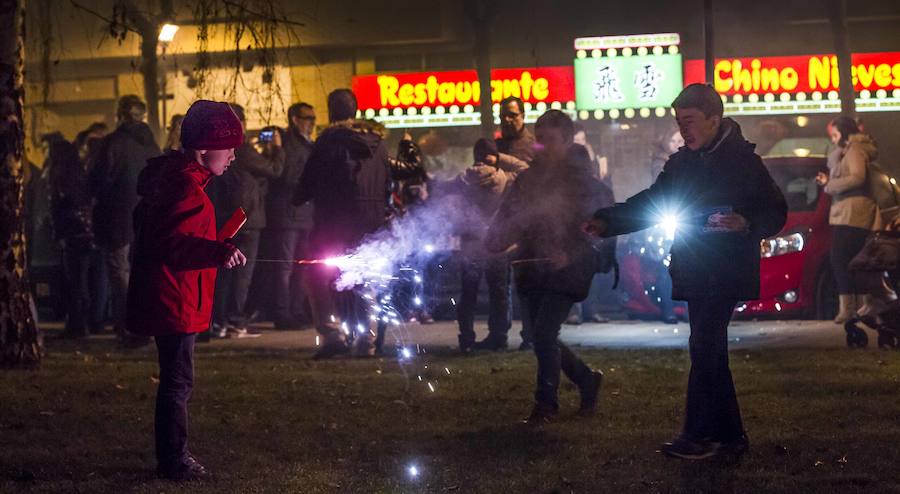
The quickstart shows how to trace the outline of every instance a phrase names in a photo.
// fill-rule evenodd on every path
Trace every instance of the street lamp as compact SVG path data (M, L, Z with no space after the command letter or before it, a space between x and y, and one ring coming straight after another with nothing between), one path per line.
M159 33L158 40L162 43L164 47L173 40L175 35L179 29L179 26L172 24L166 24L163 25Z
M168 44L173 41L175 35L179 29L178 25L166 23L161 28L159 32L158 39L161 49L163 57L163 65L165 62L165 55ZM162 126L165 130L168 124L167 111L167 75L164 64L161 73L162 111Z

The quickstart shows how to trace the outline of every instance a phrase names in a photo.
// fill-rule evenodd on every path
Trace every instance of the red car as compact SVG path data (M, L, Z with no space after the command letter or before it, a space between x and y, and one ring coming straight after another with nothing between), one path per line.
M764 240L761 244L761 299L739 303L735 314L741 317L799 317L825 319L834 318L837 304L837 295L829 263L831 231L828 221L830 199L814 181L818 172L827 170L825 156L764 157L764 162L787 199L789 210L786 224L777 236ZM623 308L631 318L661 317L661 298L658 278L666 273L659 266L667 261L660 254L667 245L660 245L652 230L632 235L625 253L621 260L623 295ZM675 313L684 318L683 306L675 305Z

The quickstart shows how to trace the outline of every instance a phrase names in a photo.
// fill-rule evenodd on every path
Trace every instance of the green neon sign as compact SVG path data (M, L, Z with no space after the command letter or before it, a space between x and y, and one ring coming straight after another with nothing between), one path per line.
M577 58L574 63L576 95L576 106L578 110L600 110L668 107L683 88L682 59L681 54L656 54L626 56Z

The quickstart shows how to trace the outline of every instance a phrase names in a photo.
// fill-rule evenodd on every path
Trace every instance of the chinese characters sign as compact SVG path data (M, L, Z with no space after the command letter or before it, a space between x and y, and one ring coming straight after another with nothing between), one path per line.
M606 110L615 109L668 107L682 88L682 60L680 54L663 54L661 55L645 55L579 58L575 60L575 80L577 109L582 110Z

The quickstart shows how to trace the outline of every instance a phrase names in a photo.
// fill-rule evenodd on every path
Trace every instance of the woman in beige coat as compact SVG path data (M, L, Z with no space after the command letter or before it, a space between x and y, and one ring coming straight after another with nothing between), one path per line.
M868 164L877 158L877 149L871 137L861 133L857 123L851 118L843 116L834 119L827 127L830 139L837 146L828 156L829 174L820 173L816 180L832 198L829 222L832 226L831 264L839 295L840 309L834 322L842 323L853 317L858 310L869 312L859 305L871 305L873 301L870 295L869 277L853 275L848 269L849 263L862 248L869 233L881 227L878 207L868 193L866 178Z

